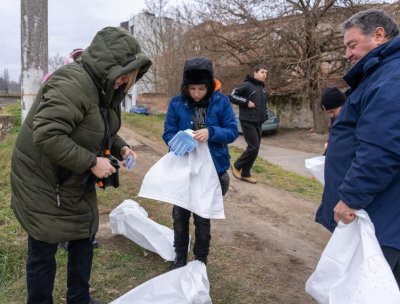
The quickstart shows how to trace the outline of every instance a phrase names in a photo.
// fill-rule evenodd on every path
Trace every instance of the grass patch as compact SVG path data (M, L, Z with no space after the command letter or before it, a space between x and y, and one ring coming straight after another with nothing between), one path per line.
M18 133L21 125L21 106L20 101L16 103L7 105L0 109L0 115L11 115L13 118L13 127L10 131L11 135L12 134Z
M288 171L261 158L257 157L252 169L253 175L257 178L258 182L292 193L293 195L310 201L319 203L322 196L323 186L316 180ZM231 145L230 150L232 160L236 160L243 152L243 150Z
M148 138L161 138L163 133L164 127L165 114L154 114L146 116L146 115L131 114L126 112L122 114L122 120L125 125L134 129L140 132L140 134Z
M25 302L24 297L20 300L15 298L16 294L25 295L25 267L26 245L26 235L15 218L10 205L11 197L11 187L9 178L11 163L11 155L15 140L21 124L21 112L20 103L14 103L1 108L0 114L13 116L13 127L0 142L0 240L0 303L21 303Z
M21 294L21 290L24 290L25 278L25 260L26 238L25 234L20 227L14 216L10 205L11 197L11 188L9 179L10 165L10 159L16 136L15 133L7 136L4 140L0 142L0 171L0 303L21 303L26 302L14 299L15 294Z

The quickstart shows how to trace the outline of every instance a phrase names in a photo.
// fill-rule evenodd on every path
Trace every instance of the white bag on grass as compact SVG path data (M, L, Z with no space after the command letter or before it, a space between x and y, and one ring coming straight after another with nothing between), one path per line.
M143 180L138 196L170 203L181 207L191 211L204 218L213 219L221 219L225 218L222 194L219 178L212 160L207 143L199 143L197 148L191 152L187 153L182 156L176 156L172 151L164 156L154 165L148 171Z
M305 166L320 183L324 185L324 174L325 160L325 156L316 156L318 157L308 158L310 159L305 159Z
M121 204L111 211L109 216L112 232L112 234L123 235L145 249L157 253L164 259L169 261L173 261L175 257L175 252L173 247L174 233L172 229L159 224L148 218L148 213L136 202L132 200L124 200Z
M322 254L315 271L310 277L306 283L305 291L321 304L376 304L380 303L391 304L400 304L400 294L398 286L391 270L383 254L380 246L376 238L374 227L366 211L360 210L356 212L357 218L351 223L346 225L340 222L336 228Z
M211 304L212 302L209 293L210 289L209 282L206 270L206 266L202 263L198 261L189 262L185 267L179 268L156 277L138 286L112 302L111 304Z

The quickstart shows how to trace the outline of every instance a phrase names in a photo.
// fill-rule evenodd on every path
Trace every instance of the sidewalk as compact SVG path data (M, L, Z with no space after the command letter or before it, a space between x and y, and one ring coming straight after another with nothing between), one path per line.
M268 138L263 137L262 140L260 149L259 156L272 163L281 167L286 170L291 171L306 177L312 177L311 173L305 168L304 160L313 157L318 156L318 154L311 153L297 150L282 148L268 145ZM248 146L244 140L243 136L239 136L239 138L232 144L242 149L244 149Z

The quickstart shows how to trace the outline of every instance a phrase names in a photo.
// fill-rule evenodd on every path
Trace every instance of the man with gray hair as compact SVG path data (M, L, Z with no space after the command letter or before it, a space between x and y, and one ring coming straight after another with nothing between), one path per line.
M343 23L345 55L351 62L353 66L343 78L353 90L332 127L326 156L325 171L325 186L321 204L316 215L316 220L332 232L340 220L346 224L355 220L355 210L366 209L375 227L377 239L400 287L400 67L400 40L398 27L395 21L382 10L370 9L355 14Z

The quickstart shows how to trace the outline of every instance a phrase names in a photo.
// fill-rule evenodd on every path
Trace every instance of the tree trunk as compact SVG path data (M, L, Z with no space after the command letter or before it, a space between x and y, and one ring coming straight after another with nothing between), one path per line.
M22 102L21 106L22 122L28 113L35 98L43 77L48 72L48 0L21 0L21 52L22 80L21 84Z
M316 98L315 97L311 104L312 112L313 112L314 126L314 132L318 134L323 134L327 132L328 130L328 126L327 121L325 115L320 106L320 101Z
M320 92L320 54L316 34L316 30L318 23L318 21L314 19L312 12L306 13L305 24L306 46L305 45L306 53L306 60L307 66L306 68L308 81L307 82L307 93L310 103L311 109L313 114L314 126L314 131L318 134L324 134L327 130L327 126L325 118L319 104Z

